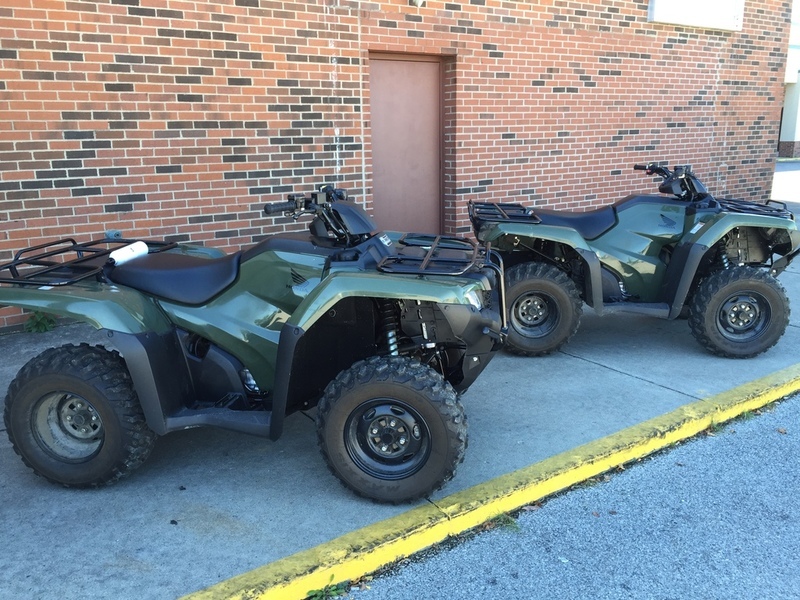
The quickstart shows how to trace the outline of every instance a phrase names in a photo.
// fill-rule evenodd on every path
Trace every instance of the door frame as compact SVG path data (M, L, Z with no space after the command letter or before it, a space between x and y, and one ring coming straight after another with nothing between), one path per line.
M446 57L438 55L420 54L381 51L377 52L369 51L367 69L370 73L370 65L373 60L408 62L414 62L437 63L439 67L439 84L438 94L439 108L437 137L439 141L438 148L438 205L439 221L438 228L439 232L444 232L446 220L445 207L445 99L444 91L445 87L445 71ZM372 95L370 87L369 100L370 132L370 151L371 161L374 154L372 148L373 143L372 134ZM373 205L374 207L374 164L371 164L373 176L372 177Z

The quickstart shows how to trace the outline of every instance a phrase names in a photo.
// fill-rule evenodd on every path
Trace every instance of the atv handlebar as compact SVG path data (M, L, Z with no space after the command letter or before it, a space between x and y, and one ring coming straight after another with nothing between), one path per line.
M656 162L645 164L635 164L632 169L636 170L645 171L647 175L659 175L664 179L659 185L659 192L672 195L682 200L689 201L697 201L706 199L710 196L706 187L693 173L691 165L675 165L672 171L667 167L659 166Z
M303 212L315 212L326 203L348 200L347 190L335 188L329 184L320 188L319 192L313 192L307 196L303 194L289 194L287 202L269 203L264 206L264 213L269 216L279 213L286 213L290 212L295 213L295 218Z
M263 208L265 215L272 215L278 213L288 212L293 211L297 209L297 202L294 200L290 200L285 202L271 203L265 204L264 209Z
M287 195L287 201L268 203L263 206L264 214L269 217L280 213L296 221L305 216L313 216L308 228L313 236L323 238L329 241L331 237L344 247L351 247L377 231L377 227L364 210L348 200L347 191L326 184L318 190L308 194L292 193Z
M655 163L649 163L647 164L635 164L633 167L634 170L646 171L646 174L651 175L656 174L666 178L672 174L668 168L659 166Z

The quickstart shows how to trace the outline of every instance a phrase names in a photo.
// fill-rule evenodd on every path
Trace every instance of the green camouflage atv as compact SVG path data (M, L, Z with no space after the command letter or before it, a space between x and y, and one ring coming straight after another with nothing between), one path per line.
M786 329L790 310L787 295L776 278L797 254L800 238L793 215L782 202L762 204L741 200L713 198L688 166L665 167L652 163L633 167L662 178L658 194L632 194L611 205L581 213L528 208L518 203L470 203L469 212L477 238L499 250L506 268L506 289L509 329L507 347L515 353L531 356L549 354L564 345L578 328L584 302L601 315L611 310L624 310L671 320L687 314L692 334L705 349L720 356L742 358L758 355L775 345Z
M0 304L72 318L106 331L112 349L84 344L51 348L26 364L9 386L3 417L13 447L27 465L44 478L66 486L91 487L114 482L140 465L149 455L157 436L188 428L210 426L278 439L287 415L317 406L318 445L329 468L347 487L370 499L395 503L413 500L436 490L453 477L467 446L466 417L458 396L474 382L502 343L502 265L470 240L437 236L381 233L361 207L347 200L344 191L326 187L320 192L265 206L266 214L283 213L294 218L312 215L308 233L280 233L233 254L161 242L106 239L82 243L64 239L20 250L11 262L0 265Z

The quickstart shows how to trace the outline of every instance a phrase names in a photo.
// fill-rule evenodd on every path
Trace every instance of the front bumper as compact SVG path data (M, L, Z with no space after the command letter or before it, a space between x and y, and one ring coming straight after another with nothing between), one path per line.
M505 333L501 313L493 307L479 310L472 306L445 304L439 304L439 309L447 321L452 334L453 341L457 341L464 350L460 367L461 377L450 377L451 383L458 393L462 393L466 391L480 374L503 344L505 339Z

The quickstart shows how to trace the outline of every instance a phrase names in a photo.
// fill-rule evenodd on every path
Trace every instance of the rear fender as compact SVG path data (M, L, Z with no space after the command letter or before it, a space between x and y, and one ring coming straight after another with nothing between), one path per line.
M152 299L132 289L91 282L63 286L20 287L0 286L0 304L70 318L107 331L109 346L117 349L124 359L140 401L148 426L157 434L162 435L167 432L166 417L186 402L192 391L183 354L169 320Z
M93 282L59 286L0 286L0 305L10 306L33 311L39 311L88 323L96 328L133 334L149 333L162 334L171 331L171 324L167 317L154 301L149 297L129 288Z
M174 331L160 335L153 333L132 334L109 331L109 343L118 349L126 364L148 425L157 435L163 435L172 430L168 425L168 415L174 414L183 406L189 405L193 395L191 380L182 348Z
M495 249L506 251L511 251L521 244L531 244L538 239L551 241L567 245L577 250L592 251L584 238L579 235L574 229L549 225L510 223L503 222L501 223L491 223L483 227L478 234L478 239L483 242L490 242Z
M586 250L582 249L574 249L583 260L588 272L588 276L584 278L585 291L584 296L585 300L595 311L597 315L602 315L604 311L602 276L601 263L595 252L591 250Z
M502 223L490 223L482 228L478 236L481 241L491 243L495 249L505 253L521 251L525 253L525 249L534 247L539 240L549 241L567 246L575 251L583 260L588 272L584 285L584 297L586 301L599 315L603 314L603 299L601 265L596 253L576 231L569 228L536 224ZM531 258L535 258L535 254L531 254Z

